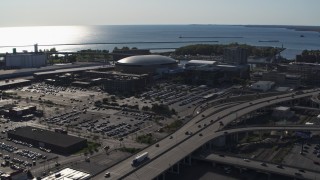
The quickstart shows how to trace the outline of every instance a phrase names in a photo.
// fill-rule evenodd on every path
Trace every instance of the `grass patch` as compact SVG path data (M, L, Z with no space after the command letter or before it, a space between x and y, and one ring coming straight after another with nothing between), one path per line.
M93 142L87 142L87 147L86 147L75 153L76 154L80 154L85 153L83 154L92 153L95 151L97 151L97 150L101 145L101 144Z
M259 135L251 134L252 135L247 135L249 136L242 138L244 139L241 139L239 143L241 144L244 143L248 143L260 141L260 139ZM263 140L263 137L262 138Z
M177 130L177 129L183 125L183 122L180 120L175 120L175 121L170 124L168 124L165 128L164 127L165 131L169 132L173 132Z
M123 152L127 152L133 154L141 150L140 148L135 148L121 147L123 148L119 148L118 150Z
M145 135L141 135L136 138L136 141L140 143L148 144L152 144L156 142L156 141L152 135L153 134L147 134Z
M277 163L282 163L282 162L287 155L289 154L293 147L293 144L289 144L291 145L288 145L285 147L282 148L280 147L275 148L279 150L275 156L273 157L272 162Z

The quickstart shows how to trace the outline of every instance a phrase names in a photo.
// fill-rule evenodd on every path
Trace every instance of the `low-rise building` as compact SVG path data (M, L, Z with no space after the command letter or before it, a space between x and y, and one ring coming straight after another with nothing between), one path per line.
M8 138L19 140L24 142L29 143L36 147L42 147L50 150L56 153L65 154L71 154L78 151L87 146L87 140L85 139L60 133L50 131L33 127L27 126L25 127L19 127L13 130L8 131Z
M5 66L8 68L29 68L46 66L47 64L47 55L45 54L37 54L29 53L27 54L7 54L5 58Z

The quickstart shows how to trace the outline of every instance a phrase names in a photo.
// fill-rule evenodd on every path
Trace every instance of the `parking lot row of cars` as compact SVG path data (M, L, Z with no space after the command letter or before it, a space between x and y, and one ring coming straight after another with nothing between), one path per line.
M47 95L49 94L54 95L58 95L56 94L62 91L69 92L70 92L74 93L78 91L87 91L87 90L83 88L67 87L56 86L43 83L39 83L31 85L24 89L20 89L29 92L39 93L43 95Z
M150 99L155 100L155 97L160 101L164 102L164 104L169 105L176 104L174 103L179 103L179 106L183 106L201 99L204 96L217 91L217 89L211 89L205 86L198 86L180 85L176 85L164 83L164 84L160 85L160 90L158 89L152 90L142 94L141 96L146 99Z
M123 111L119 113L121 116L131 117L135 117L135 119L140 120L143 118L151 118L152 116L152 115L141 112L133 112Z
M47 156L43 155L40 153L35 152L30 150L24 149L19 149L18 147L8 144L7 144L3 142L1 142L0 145L0 150L4 150L8 152L17 154L21 156L23 156L27 158L29 158L33 160L36 160L41 158L45 159L46 157Z
M82 113L79 111L75 110L73 111L64 113L60 115L58 115L48 118L45 119L46 122L52 124L61 125L59 126L64 125L68 125L72 123L70 122L76 121L81 118L80 117L79 115Z

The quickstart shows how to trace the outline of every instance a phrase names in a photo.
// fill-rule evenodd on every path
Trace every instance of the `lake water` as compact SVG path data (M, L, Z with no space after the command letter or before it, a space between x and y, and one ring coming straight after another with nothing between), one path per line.
M234 42L258 46L263 46L284 47L288 49L281 54L286 58L290 59L294 58L296 54L300 54L302 50L306 49L311 50L320 49L320 33L316 32L304 32L281 28L271 28L219 25L107 25L105 26L52 26L30 27L6 27L0 28L0 53L11 52L13 47L17 47L18 51L26 50L33 51L33 47L24 45L32 45L38 43L40 49L48 49L55 46L58 51L75 51L83 49L105 49L112 50L115 46L120 47L124 46L142 48L176 48L190 44L206 44L200 41L219 41L217 42L205 42L208 44L226 44ZM49 46L53 44L81 44L84 43L110 43L101 45L63 45ZM193 37L191 38L178 38L180 37ZM260 41L273 41L271 42L258 42ZM168 51L166 50L157 50L160 51ZM13 46L11 47L3 47L5 46ZM302 35L305 37L300 37Z

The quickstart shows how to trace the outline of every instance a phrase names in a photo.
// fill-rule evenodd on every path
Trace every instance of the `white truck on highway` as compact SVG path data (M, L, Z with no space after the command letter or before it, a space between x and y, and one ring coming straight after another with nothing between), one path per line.
M132 165L133 166L137 166L142 162L148 159L148 152L145 152L141 154L136 156L134 160L133 158Z

